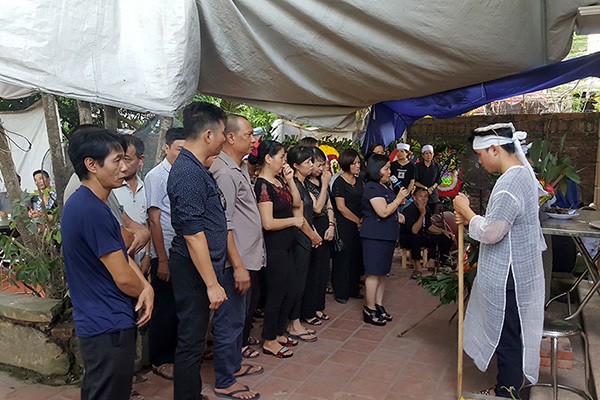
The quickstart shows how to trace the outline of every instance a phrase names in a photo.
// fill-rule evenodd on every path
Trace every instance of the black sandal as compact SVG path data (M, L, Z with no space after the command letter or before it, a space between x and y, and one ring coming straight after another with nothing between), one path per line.
M393 317L388 313L387 312L383 306L378 304L375 304L376 308L377 313L378 311L379 319L381 319L387 321L392 321L393 319Z
M307 318L309 319L304 319L304 323L305 322L311 325L317 326L322 324L321 320L319 318L315 316L316 317Z
M367 323L378 326L382 326L386 325L386 321L381 319L378 314L377 310L374 310L370 309L366 306L364 306L363 311L363 319L365 323Z

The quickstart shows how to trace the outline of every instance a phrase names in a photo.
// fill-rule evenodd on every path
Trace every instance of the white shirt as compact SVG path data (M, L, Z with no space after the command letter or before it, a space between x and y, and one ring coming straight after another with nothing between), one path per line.
M138 177L136 177L137 181L137 188L135 193L133 192L131 187L126 180L124 181L121 187L112 190L119 203L130 218L141 224L146 224L148 216L147 217L146 196L144 182Z

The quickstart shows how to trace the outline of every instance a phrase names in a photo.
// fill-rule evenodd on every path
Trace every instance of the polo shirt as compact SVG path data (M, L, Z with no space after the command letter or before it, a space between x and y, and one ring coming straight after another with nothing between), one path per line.
M180 154L173 164L169 176L167 184L167 191L171 206L171 222L176 235L172 242L171 252L187 258L191 258L184 235L193 235L201 232L205 234L209 249L211 260L215 269L223 269L225 264L227 243L227 222L225 214L225 199L218 189L214 177L188 149L182 149Z

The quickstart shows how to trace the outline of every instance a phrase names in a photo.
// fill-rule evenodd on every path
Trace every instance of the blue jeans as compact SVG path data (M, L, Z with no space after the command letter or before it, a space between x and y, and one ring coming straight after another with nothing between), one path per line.
M215 388L220 389L228 388L236 382L235 373L240 370L242 361L242 337L245 320L246 304L246 296L241 294L236 290L232 267L224 269L223 273L217 276L219 283L224 289L228 298L214 313L213 322L214 361L215 381Z

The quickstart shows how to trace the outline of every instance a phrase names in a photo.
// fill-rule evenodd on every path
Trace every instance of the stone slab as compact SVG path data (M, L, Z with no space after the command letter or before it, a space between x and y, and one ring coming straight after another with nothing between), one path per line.
M61 349L57 344L53 342L42 332L32 327L14 324L7 321L0 321L0 363L14 366L31 370L43 375L65 375L68 373L70 364L68 354Z
M0 292L0 317L8 318L19 321L49 324L60 311L61 304L60 300L35 297L25 295L5 293Z

